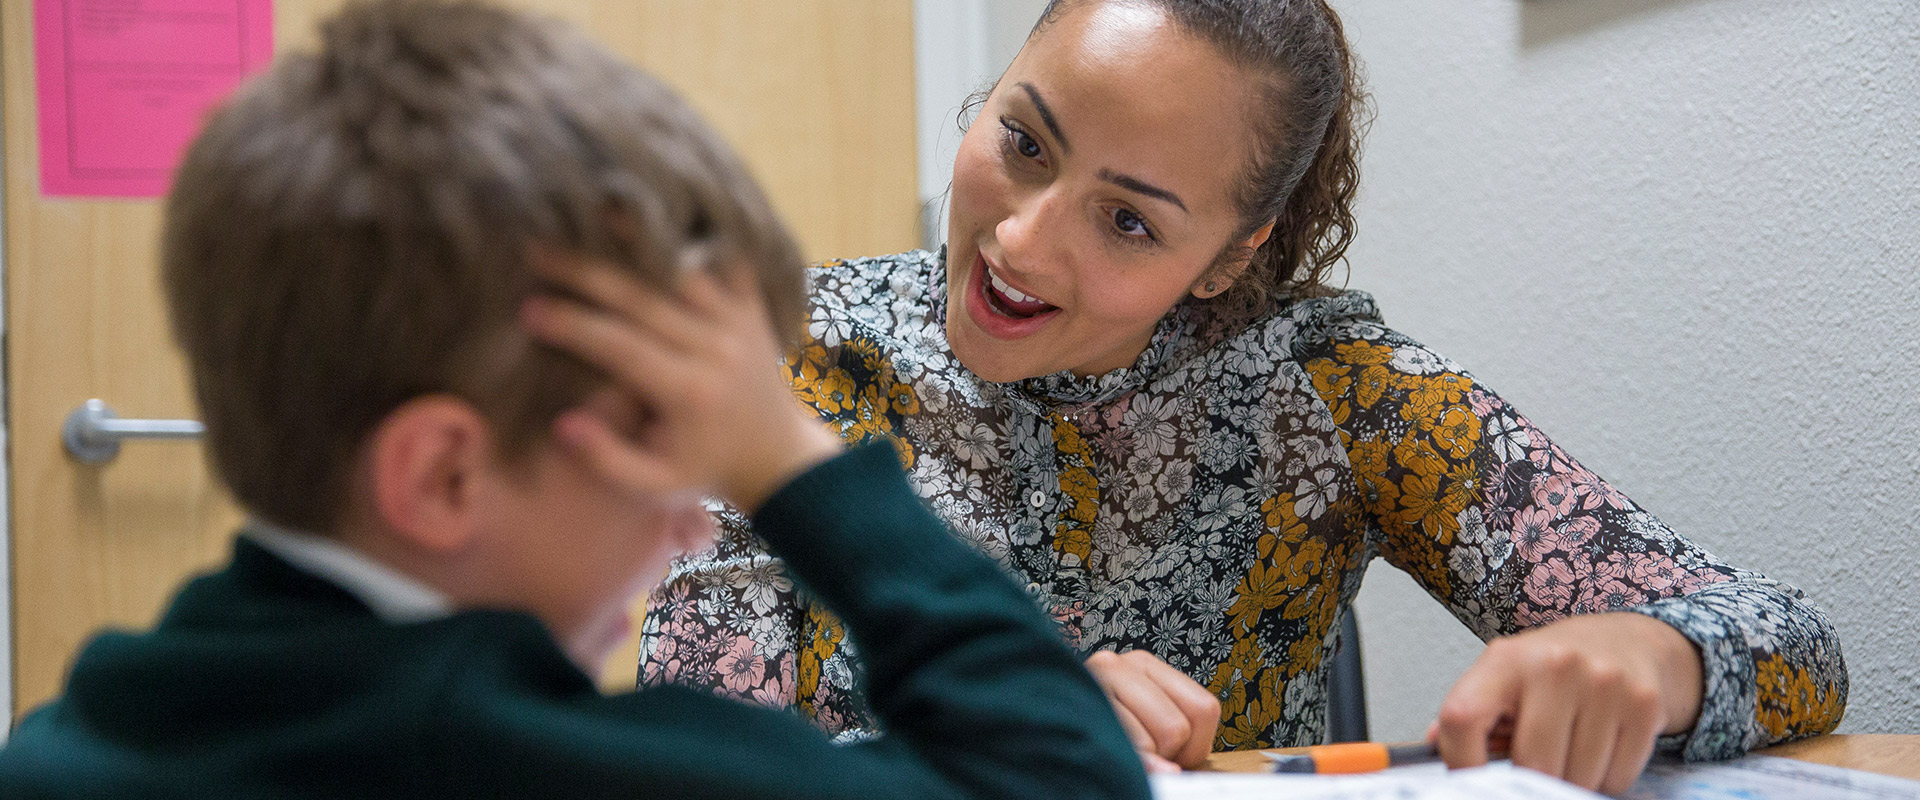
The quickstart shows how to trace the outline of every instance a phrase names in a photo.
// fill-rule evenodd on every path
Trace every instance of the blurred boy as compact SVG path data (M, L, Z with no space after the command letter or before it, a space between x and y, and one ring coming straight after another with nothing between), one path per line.
M477 5L393 1L352 7L325 27L323 52L286 59L227 103L189 150L168 207L163 271L176 336L188 355L215 470L252 515L225 570L188 583L151 633L103 633L80 654L63 697L27 717L0 758L0 797L503 796L605 797L1145 796L1141 767L1097 687L1023 594L939 525L914 499L886 445L845 452L793 402L776 366L780 330L797 328L804 280L793 246L743 169L683 104L656 83L556 25ZM603 698L584 674L619 637L630 598L659 580L670 558L708 543L703 492L745 508L794 573L846 621L869 657L871 698L890 728L885 740L838 748L796 717L671 688ZM611 290L607 270L637 275L658 291Z

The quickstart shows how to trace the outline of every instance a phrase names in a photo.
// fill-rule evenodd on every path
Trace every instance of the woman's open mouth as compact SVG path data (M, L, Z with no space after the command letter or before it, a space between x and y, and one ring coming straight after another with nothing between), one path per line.
M1031 334L1059 312L1059 308L1039 298L1027 294L1012 286L999 276L994 274L982 255L976 254L967 307L969 315L977 326L994 338L1015 339Z

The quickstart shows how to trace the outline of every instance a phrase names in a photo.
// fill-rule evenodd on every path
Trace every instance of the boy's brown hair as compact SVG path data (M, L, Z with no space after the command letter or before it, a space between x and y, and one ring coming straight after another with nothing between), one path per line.
M667 286L688 252L703 248L753 272L778 328L795 331L805 305L803 268L796 249L747 171L689 107L658 82L559 24L475 3L397 0L355 4L324 25L321 52L284 57L230 100L191 144L167 204L163 272L175 335L188 357L214 469L246 508L272 523L323 532L336 525L363 441L388 413L413 397L442 392L466 398L491 422L509 458L542 440L553 418L603 382L588 366L528 339L515 322L521 301L542 287L528 259L535 248L601 257L623 265L657 286Z

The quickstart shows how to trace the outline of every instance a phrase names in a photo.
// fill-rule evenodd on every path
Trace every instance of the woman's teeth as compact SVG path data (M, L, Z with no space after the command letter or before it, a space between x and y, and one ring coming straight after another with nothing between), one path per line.
M1021 304L1042 304L1046 302L1025 294L1013 288L989 270L987 274L993 287L1013 302Z

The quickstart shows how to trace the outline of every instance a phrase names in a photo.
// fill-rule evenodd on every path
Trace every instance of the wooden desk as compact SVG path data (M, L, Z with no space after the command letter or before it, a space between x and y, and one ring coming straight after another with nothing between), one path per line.
M1856 734L1852 735L1828 735L1759 750L1757 754L1782 757L1911 779L1920 780L1920 735ZM1262 772L1269 761L1257 751L1218 752L1209 757L1207 769L1230 772ZM1287 748L1274 752L1298 752L1299 748Z

